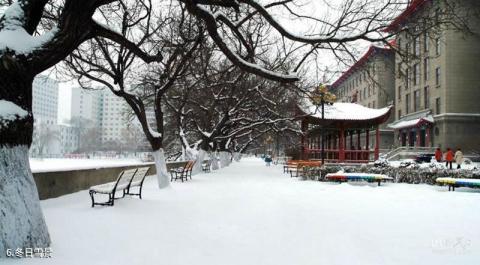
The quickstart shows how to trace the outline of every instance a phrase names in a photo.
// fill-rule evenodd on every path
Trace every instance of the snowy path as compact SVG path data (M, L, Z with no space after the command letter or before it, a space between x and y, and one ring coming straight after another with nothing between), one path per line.
M403 264L479 264L480 258L480 191L467 192L463 189L457 192L447 192L445 188L424 185L390 184L380 187L372 185L331 184L293 179L282 173L281 166L265 167L259 159L249 158L213 173L194 176L193 181L173 183L167 190L157 190L154 177L149 178L146 184L143 200L128 198L117 201L114 207L100 207L90 208L89 194L85 191L42 202L53 243L54 258L49 260L22 260L6 263L17 264L161 264L249 265L366 264L370 265Z

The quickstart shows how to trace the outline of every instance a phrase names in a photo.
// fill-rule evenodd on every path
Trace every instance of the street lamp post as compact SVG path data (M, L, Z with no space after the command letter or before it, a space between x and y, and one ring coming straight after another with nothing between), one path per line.
M325 104L331 105L335 102L336 98L336 97L333 93L329 92L327 86L323 84L320 84L312 93L312 101L315 106L316 106L316 112L320 106L321 108L322 129L321 136L321 158L322 166L324 163L325 152L324 147L324 127L323 122L325 118L324 114L325 108Z
M271 149L271 145L273 142L273 137L272 139L271 135L268 135L265 141L267 149L269 150L267 151L271 151L272 147Z

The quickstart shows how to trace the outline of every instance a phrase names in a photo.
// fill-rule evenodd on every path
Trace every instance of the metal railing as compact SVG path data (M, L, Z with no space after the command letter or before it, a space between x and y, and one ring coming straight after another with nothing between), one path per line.
M417 155L423 153L434 153L436 148L434 147L426 147L406 146L401 146L403 147L399 147L381 155L380 157L387 160L391 160L398 156L403 155Z

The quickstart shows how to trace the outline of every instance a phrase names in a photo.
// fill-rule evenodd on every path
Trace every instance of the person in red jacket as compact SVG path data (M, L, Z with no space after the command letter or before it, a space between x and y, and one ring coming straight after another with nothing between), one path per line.
M446 165L446 167L452 169L452 164L454 157L453 151L449 148L448 147L445 155Z
M437 148L435 152L435 158L437 162L441 162L442 160L442 156L443 156L442 152L440 148Z

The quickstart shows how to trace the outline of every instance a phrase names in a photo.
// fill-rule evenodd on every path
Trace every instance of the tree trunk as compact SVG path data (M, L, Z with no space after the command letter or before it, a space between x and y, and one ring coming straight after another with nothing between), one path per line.
M225 151L221 151L219 157L220 155L220 167L223 168L229 166L230 163L229 154L230 156L229 152Z
M217 153L215 152L211 152L210 155L212 170L218 170L219 168L219 162L217 158Z
M201 149L200 149L196 158L196 160L194 166L192 170L192 175L194 175L202 172L202 164L205 158L206 152L205 150Z
M160 148L160 149L153 151L154 161L155 159L156 172L158 183L158 185L160 189L168 187L170 184L170 177L168 173L166 165L166 161L163 148Z
M28 147L24 145L11 147L0 147L0 232L1 236L0 243L0 258L5 257L7 249L28 248L44 248L50 246L50 238L43 214L40 206L37 188L35 183L29 166L28 153Z
M32 103L32 92L33 74L29 74L13 57L4 56L0 65L0 98L3 104L9 104L16 109L13 116L4 111L0 113L0 245L0 257L5 257L7 249L26 248L44 248L50 246L50 238L43 214L40 206L37 188L30 169L28 157L28 149L32 142L33 126Z
M239 162L242 156L243 155L239 152L235 152L233 157L234 159L234 161Z

